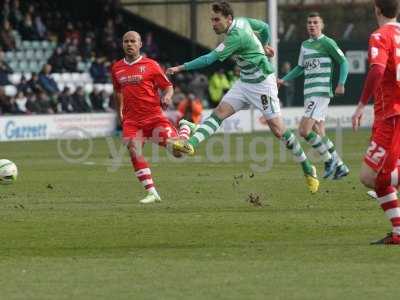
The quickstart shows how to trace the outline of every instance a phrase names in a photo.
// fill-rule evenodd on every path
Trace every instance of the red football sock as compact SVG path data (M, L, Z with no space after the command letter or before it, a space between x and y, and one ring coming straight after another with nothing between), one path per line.
M393 232L400 235L400 212L399 201L397 196L397 192L395 188L391 186L389 186L385 188L377 188L376 191L377 195L377 199L382 209L384 210L385 214L392 224Z
M147 191L156 192L151 174L151 169L150 171L149 165L146 161L143 156L139 155L132 155L131 153L131 159L132 165L135 171L135 173L138 179L145 189Z
M182 125L179 129L179 133L178 133L180 138L187 140L191 137L190 136L191 130L189 126L185 124L186 125Z

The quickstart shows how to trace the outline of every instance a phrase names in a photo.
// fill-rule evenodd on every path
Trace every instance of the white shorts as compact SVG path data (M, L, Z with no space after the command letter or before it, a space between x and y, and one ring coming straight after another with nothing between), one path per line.
M224 96L221 101L230 104L233 108L235 112L245 109L248 109L252 105L259 109L262 112L266 119L272 119L280 115L280 102L278 96L278 92L275 75L271 73L265 80L259 83L248 83L237 80L232 87Z
M325 121L326 115L327 117L328 106L330 102L330 98L322 97L309 97L304 103L304 108L305 110L304 115L305 117L313 119L317 121Z

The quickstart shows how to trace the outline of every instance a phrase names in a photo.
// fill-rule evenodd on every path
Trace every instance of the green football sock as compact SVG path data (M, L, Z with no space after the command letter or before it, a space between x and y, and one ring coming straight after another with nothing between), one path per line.
M326 136L324 136L323 138L322 136L322 141L326 146L328 150L328 151L331 155L332 156L336 158L338 162L337 166L341 166L343 163L342 159L341 159L336 150L335 146L331 140Z
M218 129L223 121L221 119L217 117L215 113L212 113L198 128L194 134L188 141L193 147L197 147L197 145L214 134Z
M313 131L311 131L305 138L308 144L309 144L320 154L323 159L324 163L325 162L329 161L332 157L331 153L328 151L328 147L327 146L319 135Z
M297 162L300 162L304 173L309 174L313 173L312 172L312 165L311 163L305 154L298 140L291 130L286 130L282 137L282 141L285 145L287 149L291 151Z

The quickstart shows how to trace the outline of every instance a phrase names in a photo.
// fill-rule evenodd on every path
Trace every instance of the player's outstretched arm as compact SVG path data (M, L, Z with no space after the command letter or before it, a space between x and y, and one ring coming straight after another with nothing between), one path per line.
M199 69L206 67L218 60L218 56L216 52L215 51L211 51L211 52L205 55L199 57L191 61L187 62L182 65L181 65L174 67L168 68L166 72L169 76L170 75L183 71L187 71Z
M294 79L304 74L304 69L302 66L298 65L293 69L281 79L278 79L277 81L278 87L285 84L286 81L289 81Z

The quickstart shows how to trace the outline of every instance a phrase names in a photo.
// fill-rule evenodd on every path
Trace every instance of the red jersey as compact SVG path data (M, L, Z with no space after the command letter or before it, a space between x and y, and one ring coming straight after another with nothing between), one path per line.
M385 69L381 83L378 87L374 96L375 100L374 104L375 120L382 120L396 115L400 115L400 23L387 23L371 34L369 41L369 47L368 56L370 65L377 64L382 65Z
M124 58L114 63L111 70L114 89L117 92L122 93L123 97L123 119L140 125L144 125L152 122L162 116L162 111L158 89L163 90L172 85L157 62L151 59L140 56L135 62L128 63Z

